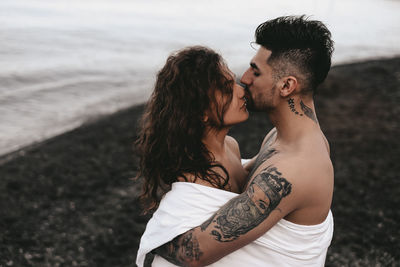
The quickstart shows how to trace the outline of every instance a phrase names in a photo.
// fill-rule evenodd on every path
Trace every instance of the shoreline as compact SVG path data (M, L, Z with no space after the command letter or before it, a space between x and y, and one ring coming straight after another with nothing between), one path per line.
M45 144L53 139L80 128L91 124L96 122L123 111L128 110L137 106L141 106L145 105L146 101L145 99L149 97L150 92L143 94L143 93L138 96L140 100L139 101L135 100L133 104L122 104L118 109L117 107L109 112L100 111L98 114L92 114L85 118L78 118L76 119L78 122L71 126L65 125L62 127L66 130L54 131L58 133L48 135L42 139L38 138L38 141L32 140L31 143L27 143L27 145L22 145L14 144L17 149L9 151L0 151L0 166L9 161L19 156L23 156L26 152ZM331 69L339 68L355 66L361 64L372 63L376 63L384 61L389 61L393 59L400 58L400 55L396 55L390 56L388 55L375 58L367 59L352 60L347 63L343 62L333 65ZM132 95L133 100L136 97Z
M4 154L0 154L0 168L4 164L17 158L25 156L30 151L37 149L40 149L40 147L45 145L53 141L53 140L57 141L57 139L69 134L81 128L85 128L102 121L102 120L106 120L113 116L117 116L121 113L125 113L132 109L139 108L144 108L145 102L139 103L126 107L124 107L112 113L88 117L85 121L77 126L55 135L48 138L40 141L34 142L28 145L20 147L19 149Z
M135 260L137 247L149 216L143 216L137 199L140 189L140 181L131 179L136 176L138 158L132 146L136 133L138 120L143 111L143 105L137 105L92 122L24 150L23 155L15 157L0 165L0 255L0 265L25 266L61 265L74 266L131 266ZM398 224L400 220L400 189L398 181L400 150L400 123L398 119L400 115L400 56L390 59L347 64L333 67L316 97L316 108L321 127L330 143L332 159L335 171L335 186L332 207L335 223L334 235L326 260L326 266L396 266L400 264L400 256L397 250L397 245L400 235ZM249 120L232 128L230 134L239 142L242 158L250 157L257 151L265 134L272 126L262 113L252 113Z

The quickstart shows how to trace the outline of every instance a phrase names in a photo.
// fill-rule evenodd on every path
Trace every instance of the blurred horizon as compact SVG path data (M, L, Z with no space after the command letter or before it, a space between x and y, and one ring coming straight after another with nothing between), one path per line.
M338 64L391 57L400 55L400 19L398 15L400 2L391 0L329 0L323 1L311 0L296 2L285 0L273 4L258 0L251 3L243 1L214 1L190 2L182 0L165 1L91 0L82 1L26 0L19 1L3 0L0 4L0 36L2 43L0 50L2 65L0 72L0 156L75 128L90 120L145 101L150 94L156 71L160 68L170 52L189 45L206 45L221 53L232 70L240 76L254 52L250 45L256 27L263 21L284 15L297 15L306 14L325 23L331 31L335 42L334 65Z

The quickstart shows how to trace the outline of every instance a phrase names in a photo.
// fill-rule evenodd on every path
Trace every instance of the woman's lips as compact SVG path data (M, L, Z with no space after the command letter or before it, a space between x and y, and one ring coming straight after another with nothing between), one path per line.
M246 108L247 104L247 100L245 96L244 98L244 102L242 106L241 105L241 109Z

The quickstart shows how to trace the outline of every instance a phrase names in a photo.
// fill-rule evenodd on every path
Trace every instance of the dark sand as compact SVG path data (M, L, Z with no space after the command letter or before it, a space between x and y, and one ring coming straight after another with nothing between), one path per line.
M143 106L137 106L60 136L20 153L0 166L0 266L133 266L140 237L148 218L140 215L140 208L137 203L138 183L131 180L137 172L137 160L131 146L136 134L136 122L143 110ZM334 67L316 99L318 117L322 128L330 142L335 172L335 190L332 210L335 218L335 231L333 241L328 253L326 266L400 266L399 242L400 238L400 185L399 181L400 161L400 58L389 59ZM252 156L258 149L262 138L271 126L262 114L252 114L250 120L232 129L231 133L240 143L243 158Z

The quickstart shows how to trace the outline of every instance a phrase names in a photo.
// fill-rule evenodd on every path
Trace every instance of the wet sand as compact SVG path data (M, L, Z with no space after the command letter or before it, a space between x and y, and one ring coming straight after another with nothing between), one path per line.
M149 216L140 216L141 210L137 202L139 183L132 180L137 170L137 158L132 147L137 128L137 121L143 111L143 104L119 112L91 123L30 148L21 150L8 160L4 160L0 168L0 266L7 266L133 266L140 237ZM400 264L398 249L400 212L399 207L400 184L398 179L400 171L400 106L400 57L338 66L334 67L316 98L316 107L320 123L330 143L335 172L335 191L332 209L335 220L334 238L328 252L326 266L395 266ZM250 157L258 148L264 135L272 127L263 114L253 113L248 121L232 129L231 134L239 141L243 158Z

